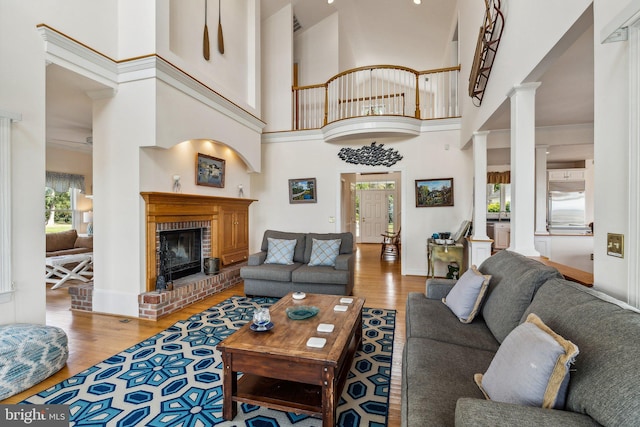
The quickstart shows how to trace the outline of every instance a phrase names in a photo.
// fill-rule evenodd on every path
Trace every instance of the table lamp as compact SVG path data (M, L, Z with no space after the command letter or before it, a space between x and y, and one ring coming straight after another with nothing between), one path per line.
M93 222L92 224L93 218L93 212L91 211L87 211L83 213L83 222L88 224L87 227L87 234L90 236L94 235L93 234Z

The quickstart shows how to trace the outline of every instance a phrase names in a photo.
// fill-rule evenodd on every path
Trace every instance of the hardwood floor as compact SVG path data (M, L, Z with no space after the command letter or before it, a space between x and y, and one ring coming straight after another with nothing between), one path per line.
M70 302L67 289L63 287L55 290L47 289L47 324L60 327L66 331L69 339L70 354L66 366L52 377L24 392L5 400L0 403L14 403L51 386L165 329L178 321L200 312L231 296L244 294L242 284L231 288L154 322L147 320L69 311ZM392 380L390 394L389 427L396 427L400 425L400 410L402 350L405 342L405 304L408 292L424 292L425 276L400 276L400 261L380 260L380 244L360 244L356 256L356 263L354 295L366 298L365 306L369 307L393 309L397 310L392 373Z

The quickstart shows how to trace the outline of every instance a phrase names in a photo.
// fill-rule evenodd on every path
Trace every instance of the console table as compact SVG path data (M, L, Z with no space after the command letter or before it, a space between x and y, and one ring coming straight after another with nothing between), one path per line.
M435 262L440 261L448 264L454 262L456 262L460 269L459 272L459 276L461 276L464 270L464 245L461 243L449 244L451 245L443 244L438 244L433 241L433 239L428 239L428 248L427 252L428 260L428 272L427 276L434 277L435 273Z

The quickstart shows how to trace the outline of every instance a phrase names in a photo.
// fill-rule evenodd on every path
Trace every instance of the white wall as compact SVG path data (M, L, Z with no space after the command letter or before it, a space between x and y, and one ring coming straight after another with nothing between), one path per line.
M0 324L19 322L45 323L45 289L43 269L33 267L39 263L44 266L45 248L45 237L42 225L43 193L45 178L45 87L46 77L43 50L44 42L35 27L41 23L48 23L71 37L82 39L109 55L114 55L117 50L117 43L115 19L117 10L115 2L88 2L80 0L59 1L37 0L26 2L18 0L0 1L0 56L5 66L0 67L0 82L2 89L0 100L0 109L22 115L22 120L12 125L12 184L11 225L12 278L15 288L13 299L0 307Z
M154 148L143 148L140 157L141 169L140 182L140 191L173 192L173 175L180 175L181 193L188 194L200 194L221 197L238 197L239 185L243 187L244 196L249 197L251 193L251 180L245 164L236 152L225 146L209 140L191 140L180 143L170 149ZM223 188L196 185L196 176L195 161L197 153L208 155L225 160L225 182Z
M599 43L601 30L628 4L629 0L595 0L594 5L594 27L595 107L594 114L595 166L595 206L594 271L595 287L614 296L626 300L628 293L627 285L628 279L627 271L628 263L637 263L638 259L619 258L608 256L606 250L606 233L621 233L628 239L628 203L629 111L628 58L626 42L603 44Z
M251 110L255 110L255 85L251 85L253 92L249 93L248 75L254 75L255 71L252 66L255 53L255 39L250 38L249 25L255 24L249 15L256 13L252 3L257 0L244 0L222 1L221 11L224 46L224 55L218 52L218 1L209 1L208 5L207 22L210 45L210 60L205 60L203 54L203 42L205 1L164 0L158 3L158 18L162 19L164 14L168 14L169 33L157 32L158 53L207 85Z
M591 0L570 0L559 2L552 0L544 0L533 2L519 2L510 8L508 3L502 3L505 10L505 27L484 96L481 107L473 106L471 98L467 95L468 79L473 58L479 29L484 15L484 3L468 0L460 0L459 5L459 37L461 60L460 84L462 121L461 144L466 144L471 138L473 132L481 129L483 124L507 98L507 94L514 85L522 83L586 9L591 4Z
M250 251L255 252L259 249L263 233L267 229L312 232L329 232L340 231L340 222L330 223L329 217L340 218L340 203L341 173L384 171L399 171L402 175L402 188L403 264L403 274L427 275L426 240L433 232L450 230L455 232L463 219L469 219L471 215L472 191L472 163L470 150L463 151L453 148L459 136L458 131L437 132L428 132L413 138L377 138L378 143L399 151L403 159L390 168L376 168L368 166L349 165L338 158L337 153L343 147L359 148L372 143L370 139L354 139L337 144L326 143L319 139L263 144L263 173L252 176L252 197L259 200L251 205L251 234ZM421 179L454 177L454 207L415 208L415 180ZM288 180L294 178L317 178L318 203L313 204L288 204Z
M262 86L263 90L262 99L262 119L268 124L263 131L290 130L292 126L291 89L293 82L293 31L292 27L293 11L291 5L287 5L278 12L262 22Z
M298 63L299 78L298 82L299 86L318 84L325 83L327 80L343 70L339 70L339 45L338 14L334 13L309 29L303 31L299 34L294 34L294 62Z

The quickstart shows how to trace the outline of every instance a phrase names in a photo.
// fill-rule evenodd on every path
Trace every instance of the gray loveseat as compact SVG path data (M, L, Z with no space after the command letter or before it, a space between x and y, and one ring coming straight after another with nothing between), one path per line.
M433 426L639 426L640 420L640 312L617 300L573 282L564 280L557 271L538 262L505 250L487 259L479 268L481 273L493 275L480 314L469 324L462 324L441 300L453 286L454 281L443 279L427 279L426 294L411 293L407 302L407 341L404 349L402 371L402 425L414 427ZM554 331L577 345L580 351L572 367L565 409L547 409L486 400L474 380L474 374L486 372L502 341L530 313L535 313Z
M352 233L297 233L267 230L264 234L260 252L250 255L246 266L241 268L240 275L244 281L244 290L246 295L281 297L291 292L300 291L305 292L338 295L351 295L354 283L354 267L355 259L353 237ZM312 239L323 240L341 239L339 253L334 266L309 266L312 248ZM268 243L268 238L291 240L297 240L293 258L294 263L290 265L270 264L263 263L267 257Z

